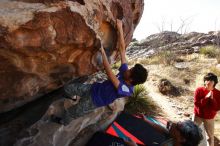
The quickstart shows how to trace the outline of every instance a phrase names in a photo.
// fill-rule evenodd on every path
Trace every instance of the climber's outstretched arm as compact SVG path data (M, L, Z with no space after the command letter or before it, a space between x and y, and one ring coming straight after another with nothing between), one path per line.
M101 51L103 63L103 65L105 69L107 75L110 81L111 81L117 90L118 87L120 82L116 76L112 71L111 66L108 61L105 51L103 47L101 47L100 51L101 49Z
M121 20L117 19L117 23L116 21L117 25L118 32L119 42L119 48L121 59L121 64L123 64L127 62L126 60L125 53L126 53L125 46L124 38L123 33L123 26L121 25L123 25Z

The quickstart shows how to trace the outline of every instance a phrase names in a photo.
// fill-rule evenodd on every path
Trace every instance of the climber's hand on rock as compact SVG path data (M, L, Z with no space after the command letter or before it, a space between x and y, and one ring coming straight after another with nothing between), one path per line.
M117 19L116 21L117 27L120 31L120 28L122 31L122 26L123 24L121 20Z
M101 53L105 52L104 48L103 47L102 45L100 49L99 49Z

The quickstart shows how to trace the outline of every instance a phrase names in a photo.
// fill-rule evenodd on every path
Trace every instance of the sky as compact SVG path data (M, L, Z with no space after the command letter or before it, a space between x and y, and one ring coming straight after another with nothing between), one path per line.
M186 33L194 31L199 32L208 33L206 32L220 30L220 0L144 0L144 11L141 19L138 25L135 30L133 37L139 40L145 39L149 35L163 31L175 31L179 33Z

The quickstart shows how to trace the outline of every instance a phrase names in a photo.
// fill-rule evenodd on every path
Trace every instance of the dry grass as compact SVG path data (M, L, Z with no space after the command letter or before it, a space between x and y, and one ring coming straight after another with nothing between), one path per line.
M155 56L152 57L141 59L138 60L139 63L144 65L155 64L160 64L160 60L159 57Z
M217 75L219 78L220 76L220 69L214 66L213 65L210 69L210 71Z
M177 58L176 56L173 52L169 51L164 51L159 53L158 53L151 57L140 59L138 60L140 64L148 65L153 64L161 64L168 65L172 65Z
M128 64L129 66L133 66L135 64L139 62L138 59L131 59L133 60L128 60Z
M187 62L197 62L200 58L201 60L201 55L200 55L196 53L192 53L194 54L184 55L180 55L179 57L183 60Z
M218 54L216 58L218 63L220 64L220 54Z
M142 58L134 60L131 61L131 64L133 64L137 62L144 65L157 65L162 64L167 66L172 65L177 62L197 62L201 57L202 59L202 56L197 54L183 55L179 55L172 53L168 51L164 51L164 52L159 53L153 56L145 58Z
M200 49L200 53L206 55L207 57L214 58L219 58L220 57L219 53L220 55L220 48L218 46L210 45L208 46L203 47Z

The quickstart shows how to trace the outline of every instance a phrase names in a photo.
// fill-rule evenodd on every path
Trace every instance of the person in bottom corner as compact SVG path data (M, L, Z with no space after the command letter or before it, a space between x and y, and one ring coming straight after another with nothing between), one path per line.
M166 128L149 120L143 115L142 116L143 118L145 122L146 122L150 125L156 130L161 133L163 133L169 137L170 137L170 139L163 143L162 146L198 146L200 142L203 138L202 131L193 121L187 120L179 122L174 122L168 121L167 124ZM130 146L138 146L135 142L130 139L131 140L124 140L127 145ZM148 134L150 133L145 133Z
M217 113L220 109L220 91L217 89L215 87L218 82L218 79L216 75L212 73L209 73L204 76L204 86L202 87L198 87L195 92L194 99L194 115L193 120L196 124L200 126L203 122L205 130L208 136L208 138L207 140L209 144L209 146L214 146L214 120Z

